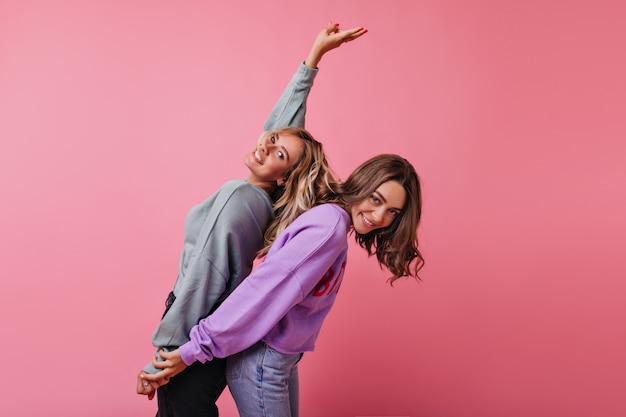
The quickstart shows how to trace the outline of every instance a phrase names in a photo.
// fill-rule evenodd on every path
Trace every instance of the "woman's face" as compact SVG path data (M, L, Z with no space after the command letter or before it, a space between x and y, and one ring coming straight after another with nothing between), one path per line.
M244 156L244 163L250 171L250 175L247 180L252 183L262 183L273 182L284 178L285 174L302 156L304 149L303 140L299 137L288 133L264 132L253 150Z
M362 201L351 206L350 211L353 226L356 232L360 234L366 234L372 231L389 226L402 210L406 202L406 192L403 186L395 181L388 181L381 184L369 197Z

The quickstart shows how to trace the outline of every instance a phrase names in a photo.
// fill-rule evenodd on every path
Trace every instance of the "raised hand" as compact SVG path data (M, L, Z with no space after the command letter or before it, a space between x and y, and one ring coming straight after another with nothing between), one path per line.
M316 68L319 62L325 53L342 45L358 38L367 33L367 29L361 27L344 30L340 28L339 24L330 22L328 26L321 31L316 38L305 62L306 65L312 68Z

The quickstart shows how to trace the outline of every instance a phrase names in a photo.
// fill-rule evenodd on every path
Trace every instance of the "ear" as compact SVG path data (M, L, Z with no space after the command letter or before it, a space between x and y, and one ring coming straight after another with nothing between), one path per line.
M277 185L282 187L283 186L284 186L286 182L286 178L281 178L283 179L278 179L277 181Z

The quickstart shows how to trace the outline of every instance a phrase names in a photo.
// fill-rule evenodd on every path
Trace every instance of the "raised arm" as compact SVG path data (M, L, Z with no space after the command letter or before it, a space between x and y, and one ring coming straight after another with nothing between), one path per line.
M317 66L325 53L359 37L368 32L363 28L355 28L347 30L341 30L338 24L330 23L327 27L320 31L314 41L306 60L301 63L269 115L264 124L264 131L272 130L286 126L294 126L303 128L305 126L306 104L310 90L318 70Z
M269 115L264 124L264 130L268 131L287 126L293 126L303 128L305 124L306 102L315 77L319 70L308 67L301 63Z

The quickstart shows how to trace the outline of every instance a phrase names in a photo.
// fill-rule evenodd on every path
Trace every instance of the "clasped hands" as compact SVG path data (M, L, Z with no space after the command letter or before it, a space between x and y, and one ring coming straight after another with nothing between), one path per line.
M154 367L162 370L154 374L149 374L141 370L137 376L137 394L142 395L147 395L149 400L153 399L159 387L168 383L171 378L184 370L188 366L183 362L178 349L168 352L161 349L158 352L161 359L156 356L151 360Z

